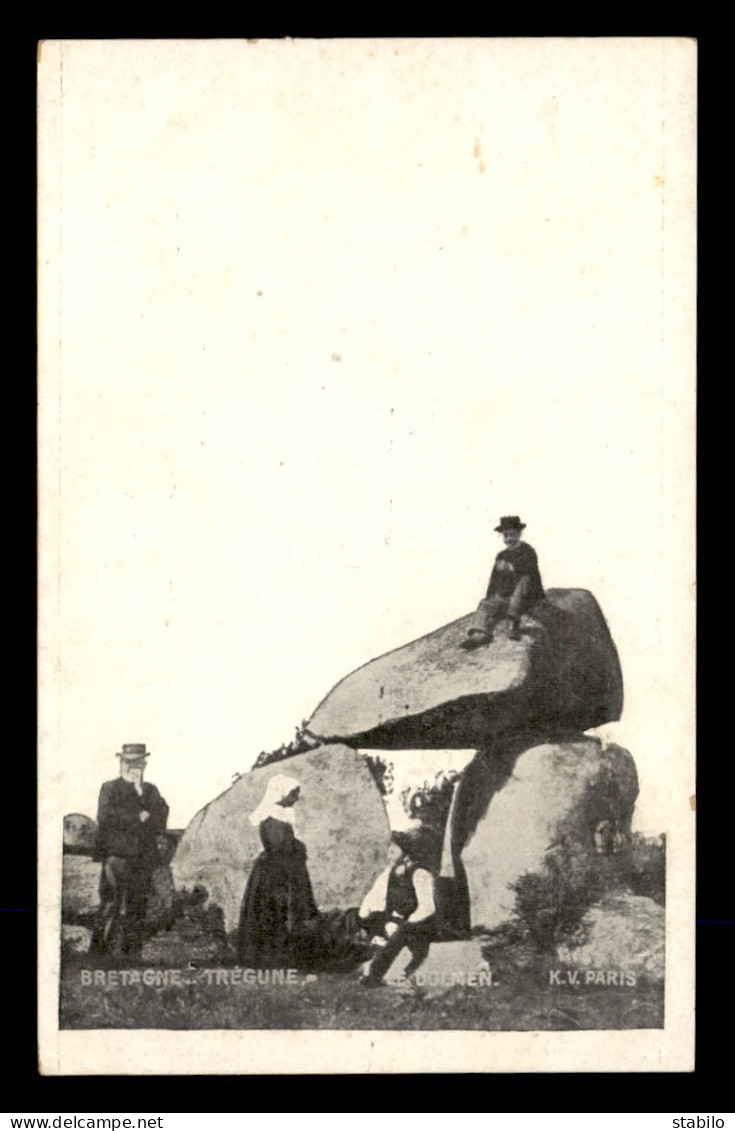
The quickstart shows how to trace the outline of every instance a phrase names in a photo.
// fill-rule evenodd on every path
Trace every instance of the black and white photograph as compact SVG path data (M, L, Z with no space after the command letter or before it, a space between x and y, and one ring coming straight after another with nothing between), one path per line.
M675 37L385 39L47 40L39 48L39 1035L43 1074L688 1071L694 1064L694 464L696 43Z

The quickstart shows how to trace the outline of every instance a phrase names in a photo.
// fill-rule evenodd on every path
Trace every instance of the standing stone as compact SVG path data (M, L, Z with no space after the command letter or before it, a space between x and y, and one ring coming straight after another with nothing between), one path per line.
M102 865L87 856L72 854L65 854L62 859L62 918L67 921L73 921L93 915L98 909L100 903L99 892L99 884Z
M182 838L171 866L177 889L204 885L212 901L222 907L228 932L236 928L244 889L254 861L262 850L258 829L250 824L249 817L264 795L268 780L276 773L285 773L299 781L302 791L295 810L297 836L305 844L308 855L307 864L317 904L321 910L356 908L384 866L391 835L384 805L364 757L346 746L332 745L245 773L226 791L195 815Z
M327 742L342 742L365 749L471 749L485 746L496 737L536 728L553 734L562 729L586 730L620 718L623 699L622 675L615 645L599 605L591 593L580 589L553 589L521 622L521 640L512 641L499 630L492 644L466 652L461 646L474 619L473 613L370 662L341 680L319 705L306 726L309 732Z
M650 898L619 890L606 893L600 901L592 905L584 918L581 941L576 945L572 942L559 946L557 950L558 962L585 971L584 982L588 971L601 972L609 978L609 972L631 975L635 979L643 975L656 980L663 980L664 971L665 912L663 907Z
M72 924L62 923L62 953L69 954L87 954L90 949L92 934L91 929L78 924Z
M97 823L91 818L82 814L75 813L66 815L63 820L63 851L67 853L76 853L90 855L94 853L97 835Z
M467 798L464 806L459 795L455 819L455 854L461 861L468 892L471 926L492 928L512 917L515 895L507 888L525 873L543 870L547 850L564 845L571 853L596 854L595 834L601 822L609 820L624 835L628 835L639 784L633 759L626 750L611 744L604 749L599 739L580 735L576 740L545 743L526 750L513 757L500 776L494 770L499 758L479 752L460 786Z

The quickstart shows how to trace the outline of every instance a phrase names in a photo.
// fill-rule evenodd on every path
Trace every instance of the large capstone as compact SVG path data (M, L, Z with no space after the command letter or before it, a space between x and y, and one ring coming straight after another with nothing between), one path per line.
M458 883L467 885L470 926L492 928L512 918L517 899L509 885L517 883L525 874L546 874L550 854L562 851L576 863L568 882L579 876L580 898L593 866L598 877L598 856L604 864L605 836L628 839L638 785L635 763L627 750L612 744L604 748L599 739L581 735L576 741L545 743L511 755L504 763L498 751L479 752L460 783L452 816L453 849Z
M307 724L309 733L328 742L345 742L354 747L397 749L484 748L495 736L542 728L548 735L567 728L586 730L620 718L623 700L622 675L616 649L602 611L590 591L553 589L521 622L521 640L513 641L500 629L491 644L468 651L460 647L474 619L469 615L370 662L343 679L322 701Z
M391 835L383 801L364 757L344 745L328 745L281 763L256 769L241 776L230 788L197 813L183 835L172 864L177 889L205 886L211 901L222 907L228 932L236 928L244 889L255 858L262 850L258 829L251 825L249 818L263 797L269 778L279 771L297 779L302 789L295 812L297 836L307 846L307 864L317 904L321 910L356 908L384 866Z

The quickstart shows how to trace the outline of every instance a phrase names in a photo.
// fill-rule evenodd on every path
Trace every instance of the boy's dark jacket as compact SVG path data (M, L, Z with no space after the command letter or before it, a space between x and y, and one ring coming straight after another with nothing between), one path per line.
M529 606L544 598L544 591L535 550L527 543L521 542L513 549L504 550L497 554L486 594L487 598L494 596L510 598L520 580L526 575L529 579L529 586L525 598L525 605Z

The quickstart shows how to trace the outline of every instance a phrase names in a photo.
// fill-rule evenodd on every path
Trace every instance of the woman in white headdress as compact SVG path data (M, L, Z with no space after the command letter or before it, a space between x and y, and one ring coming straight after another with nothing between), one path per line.
M296 837L294 808L300 796L300 785L293 777L278 773L269 779L264 796L249 818L251 824L259 829L264 851L257 857L248 880L241 907L237 941L239 962L250 967L271 968L298 965L300 940L304 937L304 927L318 915L306 862L306 848Z

